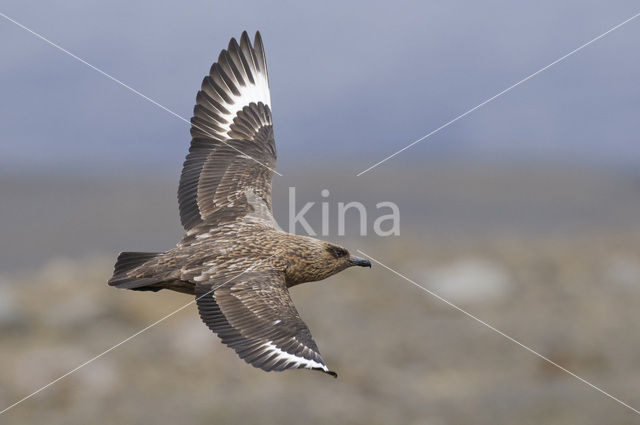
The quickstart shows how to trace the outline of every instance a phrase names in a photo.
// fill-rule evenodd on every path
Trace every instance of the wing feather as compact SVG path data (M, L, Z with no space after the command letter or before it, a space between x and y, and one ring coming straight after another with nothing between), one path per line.
M247 198L251 193L259 195L262 204L268 207L262 214L271 215L271 182L277 156L273 131L267 70L262 39L257 32L253 47L245 31L239 42L232 38L227 50L223 50L205 78L196 97L191 130L192 139L191 146L183 167L178 193L181 221L187 231L203 223L215 224L223 220L229 220L252 213L255 209ZM231 205L234 211L221 211Z
M196 286L196 298L200 315L209 328L219 336L223 343L234 349L239 356L253 366L268 371L276 371L303 368L320 370L335 376L335 372L330 371L323 360L307 326L302 320L294 306L286 287L283 273L275 271L254 271L240 275L230 283L212 291L219 280L224 280L220 277L205 285L201 283Z

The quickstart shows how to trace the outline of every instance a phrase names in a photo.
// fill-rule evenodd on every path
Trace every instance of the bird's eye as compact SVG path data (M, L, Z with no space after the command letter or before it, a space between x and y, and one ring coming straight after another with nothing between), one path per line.
M336 258L341 258L347 256L348 256L348 251L343 248L335 246L330 246L326 249Z

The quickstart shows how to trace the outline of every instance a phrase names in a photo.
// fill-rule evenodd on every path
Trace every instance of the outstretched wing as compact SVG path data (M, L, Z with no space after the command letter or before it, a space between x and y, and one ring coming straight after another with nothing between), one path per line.
M181 221L186 231L204 222L215 223L247 214L255 209L247 198L256 197L271 215L271 182L276 160L276 152L271 115L267 69L263 46L260 34L256 33L253 47L245 31L238 44L235 39L231 39L228 49L221 52L217 62L212 65L209 75L204 78L201 89L198 93L191 123L191 146L183 167L178 193Z
M278 371L301 368L316 369L335 376L335 372L329 371L322 358L307 326L300 317L286 288L284 276L280 271L255 271L241 274L226 285L221 277L206 285L201 283L196 286L196 298L200 316L210 329L220 336L223 343L234 349L240 357L250 364L266 371Z

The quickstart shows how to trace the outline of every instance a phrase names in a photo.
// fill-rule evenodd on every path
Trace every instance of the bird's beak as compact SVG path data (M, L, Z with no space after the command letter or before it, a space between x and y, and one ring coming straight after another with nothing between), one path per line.
M367 267L371 268L371 264L369 260L364 258L353 256L349 259L349 261L350 265L354 266Z

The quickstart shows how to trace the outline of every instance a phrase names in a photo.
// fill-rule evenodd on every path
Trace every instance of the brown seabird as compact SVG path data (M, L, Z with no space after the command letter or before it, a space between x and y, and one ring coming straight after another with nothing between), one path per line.
M368 260L350 255L345 248L313 238L286 233L278 229L272 214L271 187L276 158L266 61L261 36L256 32L253 47L245 31L239 43L232 37L227 50L223 50L202 83L191 120L191 145L182 170L178 193L180 217L186 233L174 249L160 253L124 252L119 255L109 286L140 291L156 291L167 289L195 295L200 316L209 328L249 364L267 371L278 371L301 368L320 370L335 376L327 367L308 328L299 316L287 289L302 283L322 280L351 266L372 266Z

